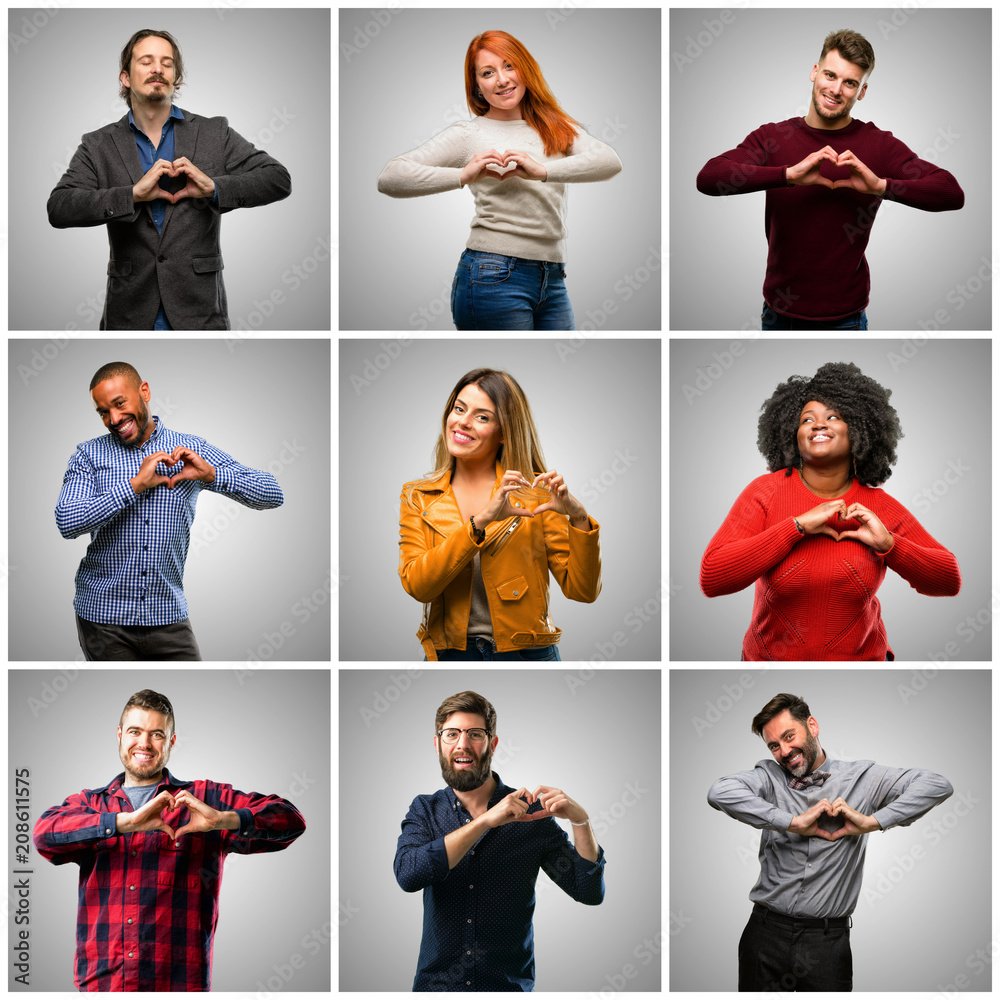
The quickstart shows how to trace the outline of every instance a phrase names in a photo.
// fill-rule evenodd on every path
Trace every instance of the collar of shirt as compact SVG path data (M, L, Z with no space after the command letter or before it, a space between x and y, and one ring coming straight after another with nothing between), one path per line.
M184 116L182 111L177 106L172 104L169 116L161 132L161 139L165 136L168 128L172 130L173 124L173 120L177 119L184 120ZM128 118L130 128L139 135L145 136L141 129L139 129L134 120L132 109L130 107Z
M168 769L164 767L161 777L156 786L157 793L162 788L174 788L179 789L190 787L194 782L175 779L170 773ZM111 797L124 788L125 771L118 775L103 789L94 790L98 794L104 793Z

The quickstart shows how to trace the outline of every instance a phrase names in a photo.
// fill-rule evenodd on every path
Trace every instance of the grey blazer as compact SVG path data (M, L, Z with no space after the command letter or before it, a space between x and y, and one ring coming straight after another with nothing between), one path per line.
M282 165L231 129L225 117L204 117L183 110L184 119L174 121L175 159L184 156L216 182L217 205L206 199L184 199L166 206L162 235L158 232L147 203L133 203L132 187L143 175L135 138L127 117L84 136L67 170L51 194L47 206L49 222L56 228L106 225L110 246L106 299L100 330L152 330L161 299L170 325L179 330L230 329L220 241L221 214L231 209L264 205L289 196L291 189L290 175ZM178 177L174 189L184 187L185 179Z

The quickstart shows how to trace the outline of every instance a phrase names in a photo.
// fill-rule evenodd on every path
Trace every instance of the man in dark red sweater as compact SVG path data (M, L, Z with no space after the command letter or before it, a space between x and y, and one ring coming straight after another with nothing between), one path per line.
M766 190L765 220L768 248L761 329L868 329L864 310L869 301L870 279L864 252L882 198L927 211L957 210L964 205L964 194L953 175L920 158L903 143L871 123L853 120L850 113L856 101L863 99L875 61L871 44L857 32L845 30L829 34L810 76L813 86L808 115L759 127L736 148L709 160L697 177L698 191L715 196Z

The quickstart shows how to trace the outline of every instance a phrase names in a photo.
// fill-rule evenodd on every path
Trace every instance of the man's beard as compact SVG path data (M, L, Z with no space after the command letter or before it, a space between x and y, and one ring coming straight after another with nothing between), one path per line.
M790 774L795 777L802 777L810 773L815 768L817 759L821 751L818 741L807 731L805 737L800 746L782 755L781 766ZM802 762L794 768L788 766L784 761L788 758L794 756L799 749L802 754Z
M472 791L482 786L491 777L492 750L487 742L484 746L484 750L481 755L470 749L460 754L454 749L450 749L444 746L439 746L439 759L442 771L442 775L448 786L457 791L465 792ZM456 769L451 762L452 755L466 755L473 758L474 763L468 767Z
M813 107L819 117L827 121L836 121L848 115L852 105L845 100L841 104L838 109L832 110L822 107L820 92L814 89L812 96Z
M168 84L164 83L158 87L150 86L150 90L144 94L137 91L133 94L133 99L137 98L140 102L155 105L160 105L164 103L171 104L173 93L173 88Z
M157 754L155 750L150 750L152 759L144 764L139 762L129 755L137 748L131 748L127 751L120 745L120 759L129 777L138 782L147 782L153 779L157 779L169 760L169 750L165 749L161 754Z

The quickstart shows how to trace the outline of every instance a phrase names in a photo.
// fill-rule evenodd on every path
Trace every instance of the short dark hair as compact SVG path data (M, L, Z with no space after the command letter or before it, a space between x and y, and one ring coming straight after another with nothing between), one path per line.
M150 689L142 689L131 696L127 702L121 714L119 726L123 727L125 715L130 708L135 707L148 711L158 712L166 716L169 731L168 735L172 735L175 731L175 722L173 708L168 698L164 695Z
M435 735L441 730L446 720L453 714L457 712L480 715L484 718L485 726L489 736L496 735L496 711L490 702L478 693L471 691L463 691L444 700L438 709L435 718Z
M130 363L118 361L105 364L94 374L90 384L90 391L93 391L98 384L109 379L119 377L125 377L135 386L141 385L142 380L137 370Z
M830 51L837 50L843 59L859 66L867 76L874 70L875 58L873 48L866 38L857 32L849 29L842 29L829 34L824 41L819 60L820 64Z
M120 72L130 73L132 57L134 48L137 43L147 37L154 36L167 40L172 45L174 65L174 76L173 87L175 91L179 90L183 82L183 61L178 44L171 34L165 30L143 29L134 33L121 52L120 61ZM120 84L120 97L131 107L131 88Z
M860 482L875 487L885 482L892 474L891 466L897 462L896 445L903 435L896 410L889 402L892 391L864 374L854 363L830 362L820 367L814 376L793 375L776 387L773 394L763 403L758 425L758 447L772 473L783 468L789 477L800 464L797 435L801 411L806 402L814 400L838 411L847 424L854 469Z
M802 698L796 695L785 693L781 693L772 698L754 718L751 725L752 732L759 736L763 736L762 730L771 720L786 710L790 712L793 718L805 724L811 715L809 707Z

